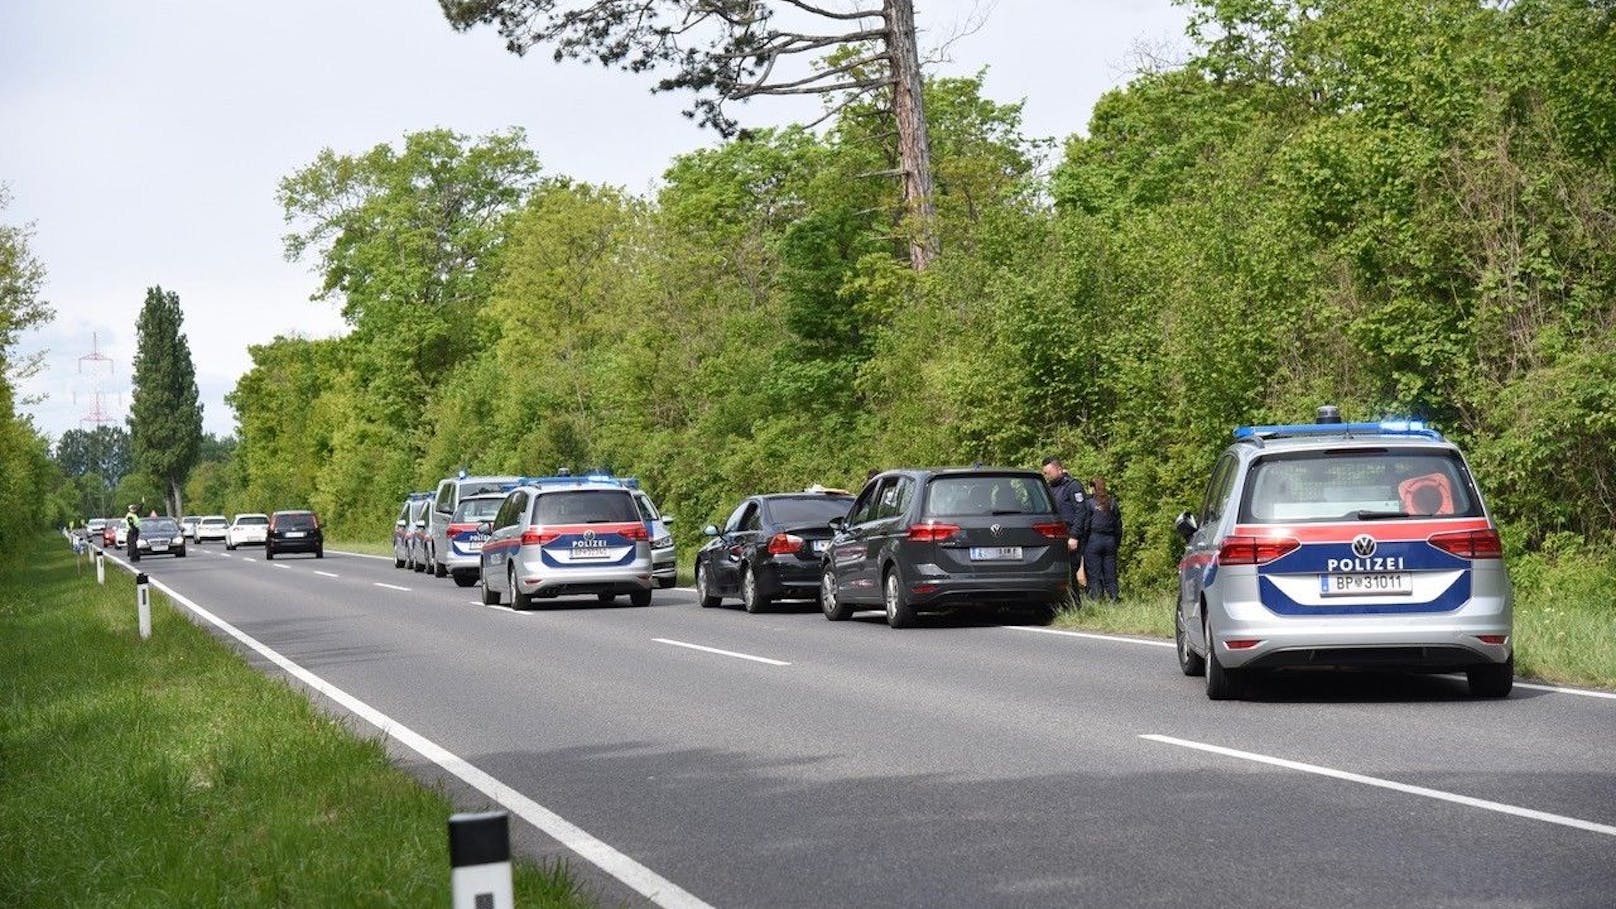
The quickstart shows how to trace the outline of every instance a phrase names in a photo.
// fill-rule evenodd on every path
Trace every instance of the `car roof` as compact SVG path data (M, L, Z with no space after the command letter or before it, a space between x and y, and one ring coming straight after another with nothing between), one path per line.
M237 513L234 517L238 520L244 517L262 517L266 518L269 516L265 513L255 512L245 512L241 513Z
M1283 452L1364 449L1439 449L1457 451L1457 445L1441 437L1421 436L1402 434L1343 433L1339 434L1319 434L1259 439L1241 439L1230 446L1231 450L1249 451L1252 457L1266 453Z
M273 513L277 516L284 515L290 516L293 515L311 515L315 513L310 509L290 509L286 510L280 510Z
M851 493L840 490L831 491L827 490L822 492L797 492L760 494L750 497L765 502L784 500L798 500L823 501L849 499L854 497Z

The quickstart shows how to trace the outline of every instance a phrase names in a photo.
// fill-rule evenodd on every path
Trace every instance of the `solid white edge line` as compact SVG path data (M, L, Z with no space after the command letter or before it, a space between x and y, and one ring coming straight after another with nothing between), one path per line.
M372 582L374 586L405 592L410 592L411 588L380 582Z
M1616 826L1599 823L1457 794L1270 756L1156 734L1142 734L1142 739L1206 752L1390 790L1573 828L1604 835L1616 837Z
M1108 641L1158 647L1175 648L1176 644L1172 642L1087 632L1080 632L1031 626L1008 625L1003 627L1012 630L1034 632L1053 635Z
M377 728L382 735L394 739L473 787L658 906L670 909L710 909L714 907L453 753L351 695L226 622L162 582L150 578L151 585L309 686ZM132 567L113 556L112 561L132 571Z
M1535 690L1603 699L1616 700L1616 692L1610 692L1586 689L1573 688L1515 681L1515 687L1525 688Z
M330 550L331 553L346 555L389 561L393 561L393 556L385 556L334 549Z
M313 573L317 575L335 579L341 577L334 573L318 570L314 570Z
M792 665L791 663L762 657L664 638L654 638L653 641L674 646L776 666L783 667Z

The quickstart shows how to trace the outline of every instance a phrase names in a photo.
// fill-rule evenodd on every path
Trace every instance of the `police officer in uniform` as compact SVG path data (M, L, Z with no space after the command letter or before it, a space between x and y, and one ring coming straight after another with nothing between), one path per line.
M1086 504L1082 484L1070 476L1059 458L1051 456L1045 458L1042 465L1042 473L1054 496L1058 514L1068 528L1067 543L1068 556L1071 562L1072 583L1071 588L1074 602L1080 602L1081 589L1076 582L1076 574L1083 558L1083 526L1086 513Z
M135 504L131 503L124 518L127 530L127 554L130 561L134 562L140 559L137 543L139 535L140 518Z
M1108 490L1103 476L1090 479L1090 495L1086 503L1082 534L1084 545L1082 552L1088 584L1088 595L1097 602L1104 598L1115 602L1119 597L1117 570L1118 545L1123 526L1120 506Z

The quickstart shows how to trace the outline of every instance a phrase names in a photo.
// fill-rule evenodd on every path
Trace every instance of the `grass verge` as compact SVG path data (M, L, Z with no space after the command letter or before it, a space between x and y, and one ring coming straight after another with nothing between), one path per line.
M262 675L153 591L151 639L138 638L133 578L109 563L106 586L97 585L91 561L79 566L58 536L14 542L15 553L0 567L0 768L0 906L422 906L450 904L446 822L454 809L446 798L392 765L380 741L358 737L286 684ZM563 867L517 863L514 890L521 906L582 907L593 905Z
M391 541L374 541L370 540L358 541L338 541L332 540L325 543L327 550L338 550L380 556L394 557L394 551Z

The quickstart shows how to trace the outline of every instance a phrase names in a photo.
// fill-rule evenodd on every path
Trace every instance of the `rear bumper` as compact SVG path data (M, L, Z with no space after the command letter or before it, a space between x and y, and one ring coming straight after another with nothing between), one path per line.
M288 539L272 538L266 542L266 548L271 548L277 552L316 552L323 549L323 538L300 538Z
M758 562L754 567L756 584L760 593L768 597L809 598L818 596L821 581L822 563L818 561L804 561L788 555L785 559L774 559Z
M545 598L560 596L600 594L628 594L653 590L654 582L649 558L639 558L627 565L593 569L577 568L562 569L543 565L540 561L522 562L515 573L515 582L521 593L531 596Z
M1069 595L1071 575L1066 561L1062 560L1050 567L1027 573L979 575L945 574L935 566L920 566L919 570L902 576L908 588L911 605L919 609L951 609L974 606L996 606L1059 603Z

